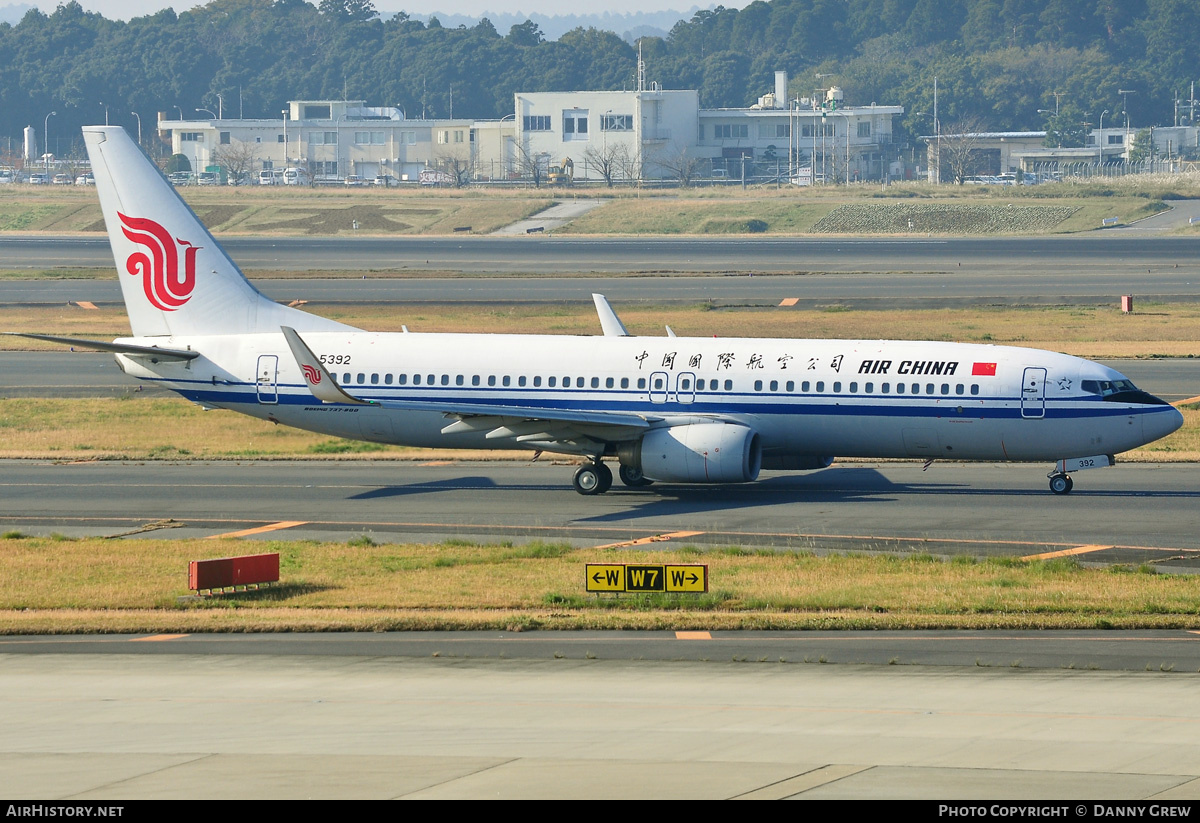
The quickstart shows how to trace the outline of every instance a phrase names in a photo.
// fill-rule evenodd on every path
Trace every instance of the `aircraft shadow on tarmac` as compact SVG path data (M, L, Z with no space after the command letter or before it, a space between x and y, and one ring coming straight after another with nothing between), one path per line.
M988 496L1064 502L1047 491L1035 472L1029 487L1019 488L940 482L931 474L914 483L896 482L874 468L837 467L803 474L784 474L765 477L752 484L711 486L658 484L640 489L629 489L617 484L603 497L580 499L585 512L587 500L621 504L620 510L576 518L581 522L605 522L634 518L734 510L793 503L870 501L874 503L895 502L902 496ZM459 477L375 488L352 495L347 499L362 501L467 490L518 492L575 493L564 483L499 483L490 476L468 475ZM1179 498L1200 498L1200 491L1138 489L1133 490L1093 489L1078 486L1071 497L1139 498L1156 499Z

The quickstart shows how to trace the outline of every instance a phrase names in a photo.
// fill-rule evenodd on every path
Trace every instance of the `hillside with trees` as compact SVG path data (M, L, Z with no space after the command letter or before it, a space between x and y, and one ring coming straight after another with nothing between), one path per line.
M551 42L528 20L501 33L488 21L453 28L415 21L403 13L382 19L368 0L218 0L182 14L169 10L123 23L87 12L73 0L49 15L31 9L16 25L0 24L0 136L19 144L22 127L33 125L40 135L49 112L51 137L76 133L80 125L109 121L133 127L136 110L148 136L159 111L192 119L200 107L234 117L277 117L290 99L366 99L370 105L397 105L411 117L457 117L498 118L512 113L514 92L631 88L635 84L636 50L613 32L578 28ZM772 88L774 70L789 71L792 96L807 96L820 86L840 85L851 104L903 104L902 134L929 133L936 76L941 123L971 122L992 130L1049 129L1067 139L1107 110L1108 123L1122 122L1127 110L1133 127L1175 123L1177 111L1184 123L1191 83L1200 72L1200 3L1190 0L759 0L740 10L718 7L676 24L667 37L642 39L649 78L667 88L697 88L704 107L744 106Z

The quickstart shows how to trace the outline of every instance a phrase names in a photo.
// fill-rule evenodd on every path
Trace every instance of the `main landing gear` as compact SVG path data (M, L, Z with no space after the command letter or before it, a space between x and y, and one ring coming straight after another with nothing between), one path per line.
M613 474L606 464L599 460L591 460L579 467L573 476L572 485L577 492L583 495L603 494L611 488L613 480ZM643 476L640 470L621 463L619 470L619 476L623 485L632 488L649 486L653 481Z
M574 474L572 482L574 489L582 495L591 495L602 494L611 488L613 478L611 470L601 461L593 461L581 465Z

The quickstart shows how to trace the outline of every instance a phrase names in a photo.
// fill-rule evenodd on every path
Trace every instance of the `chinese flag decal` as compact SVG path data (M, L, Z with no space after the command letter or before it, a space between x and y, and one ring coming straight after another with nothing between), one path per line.
M972 376L996 376L997 363L983 363L977 362L973 364L972 373L971 371Z

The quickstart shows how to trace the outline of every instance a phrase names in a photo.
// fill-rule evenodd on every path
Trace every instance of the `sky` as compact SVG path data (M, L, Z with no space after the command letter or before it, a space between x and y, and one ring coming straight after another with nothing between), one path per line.
M510 12L539 13L547 15L578 13L582 10L559 0L374 0L374 6L385 18L401 10L419 14L427 14L435 12L480 15L486 12ZM110 19L124 19L151 14L163 8L173 7L177 12L203 4L192 0L79 0L81 6L90 11L96 11ZM708 4L700 0L602 0L587 5L587 12L601 13L608 11L616 13L647 12L676 9L685 10L695 4L703 6ZM61 0L0 0L0 6L22 4L35 5L47 13L52 13ZM751 0L725 0L721 3L728 8L742 8Z

